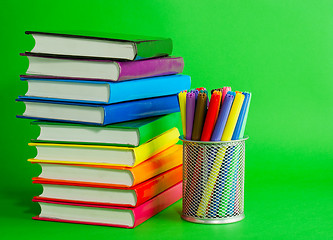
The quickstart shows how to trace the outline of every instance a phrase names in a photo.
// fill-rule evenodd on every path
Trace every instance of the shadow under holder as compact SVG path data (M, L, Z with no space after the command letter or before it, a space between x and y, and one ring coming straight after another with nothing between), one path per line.
M191 222L209 224L219 224L236 222L241 220L245 217L244 212L244 186L245 164L245 142L249 137L238 140L226 141L208 141L210 142L186 140L182 135L179 139L183 141L183 200L182 218Z

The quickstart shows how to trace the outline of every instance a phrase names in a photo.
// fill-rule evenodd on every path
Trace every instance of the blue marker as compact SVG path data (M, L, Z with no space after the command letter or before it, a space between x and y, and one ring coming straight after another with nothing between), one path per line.
M240 136L240 134L244 120L245 115L247 111L250 95L249 93L242 93L244 96L244 102L243 102L241 110L236 124L235 129L233 133L232 140L238 140Z

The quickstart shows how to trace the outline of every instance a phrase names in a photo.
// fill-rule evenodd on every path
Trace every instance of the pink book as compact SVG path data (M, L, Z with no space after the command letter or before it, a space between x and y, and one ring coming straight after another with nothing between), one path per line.
M182 57L166 57L147 59L136 61L115 61L111 59L87 59L65 58L57 58L53 56L40 56L29 53L25 53L20 56L27 56L29 60L29 67L26 73L28 75L21 75L21 77L47 78L56 79L72 79L83 80L106 81L120 81L143 78L168 75L182 73L184 66L184 61Z
M41 212L39 216L33 217L33 219L38 220L73 223L108 226L128 228L133 228L137 226L150 218L180 199L182 194L182 181L148 201L134 208L130 208L111 206L104 205L82 204L66 202L58 202L45 200L33 199L34 202L38 202L41 207Z

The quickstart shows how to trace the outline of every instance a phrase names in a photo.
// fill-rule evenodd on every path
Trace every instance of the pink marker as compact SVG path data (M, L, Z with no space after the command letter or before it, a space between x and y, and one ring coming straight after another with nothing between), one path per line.
M229 91L231 91L231 87L223 87L222 89L222 93L221 106L222 106L225 96L228 92Z

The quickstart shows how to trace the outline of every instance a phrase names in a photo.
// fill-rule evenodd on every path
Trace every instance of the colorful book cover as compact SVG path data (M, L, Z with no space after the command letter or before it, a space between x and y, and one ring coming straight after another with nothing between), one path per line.
M172 95L176 94L181 91L191 87L191 81L190 76L184 75L169 75L167 76L153 77L120 82L85 81L77 80L56 79L44 78L45 79L31 77L27 78L21 78L21 80L28 82L28 91L25 96L21 96L18 98L27 99L34 99L41 100L75 102L105 104L111 104L129 101ZM84 87L89 88L100 87L101 89L105 89L104 93L106 101L102 100L100 95L99 97L101 100L91 100L91 94L89 90L85 95L78 91ZM39 84L39 90L31 93L34 89L35 84ZM56 89L51 93L52 88ZM58 92L61 92L60 96Z
M67 79L83 80L104 81L123 81L127 80L168 75L182 73L184 66L184 61L182 57L167 57L148 59L137 61L117 61L105 59L101 60L81 59L70 58L62 59L51 57L43 57L32 55L28 53L23 53L19 55L28 57L29 61L29 67L25 75L20 75L24 78L44 78ZM71 67L68 71L64 68L62 72L59 66L58 66L60 62L69 66L75 65L75 68ZM98 72L97 69L101 68L102 66L104 70L104 73ZM112 74L105 74L105 72L109 72L110 70ZM100 63L99 67L94 66Z
M45 143L29 143L29 146L35 146L37 149L37 155L35 159L61 163L76 164L83 164L92 165L96 164L105 165L131 166L135 166L156 154L170 147L178 142L179 132L177 128L173 128L140 146L131 148L127 147L92 145L59 144Z
M172 45L172 41L170 38L166 38L146 36L142 36L126 34L106 33L95 33L91 32L77 33L72 32L68 33L67 32L57 33L46 32L30 31L26 31L25 33L34 37L37 43L37 37L43 36L67 39L87 39L91 41L102 42L128 43L132 46L135 51L134 58L129 60L141 60L139 59L158 57L171 55L173 46ZM73 52L70 54L62 54L63 50L66 50L66 44L60 44L56 50L58 54L49 53L46 49L41 52L35 52L34 48L31 53L32 54L42 56L72 57L81 58L100 59L100 56L83 56L79 53Z
M61 189L60 193L56 191L48 191L45 194L45 188L42 194L34 199L54 201L60 201L87 204L100 204L116 206L121 206L134 207L138 206L174 185L182 181L182 165L167 171L133 187L118 187L108 184L86 183L81 183L69 181L59 181L50 179L36 178L32 179L34 184L42 184L44 188L51 184L52 188ZM134 192L135 196L135 202L133 205L118 200L125 197L122 195L127 192ZM105 193L108 189L111 190L121 191L117 201L118 192ZM101 194L103 200L97 200ZM75 194L71 194L72 190L77 192ZM94 199L94 201L88 200L81 200L84 199ZM66 199L66 195L71 197ZM79 196L85 194L85 197ZM97 192L101 189L101 193ZM111 198L104 199L109 196Z
M79 123L101 125L105 125L122 122L133 120L179 112L179 108L177 95L166 96L125 102L106 105L91 104L85 103L59 102L22 98L20 98L15 101L23 101L26 105L26 110L24 114L16 116L19 118L24 118L42 120ZM63 111L63 108L67 109L82 110L101 110L102 114L101 119L95 120L85 119L79 114L72 119L72 111L69 112ZM62 115L59 117L59 111ZM33 107L33 111L31 111L31 107ZM36 112L36 108L40 110ZM99 112L97 116L100 116ZM43 111L41 111L42 107Z
M38 220L61 222L97 225L118 227L129 228L133 228L144 222L180 199L182 195L182 182L177 184L144 203L136 207L132 208L119 207L106 205L99 205L85 204L50 201L33 199L34 202L38 202L41 207L41 212L39 216L33 217L33 219ZM126 219L121 222L119 215L123 213L126 213ZM57 211L52 211L55 207Z
M80 180L76 180L74 172L77 173L75 169L79 168L88 170L88 176L91 176L93 174L89 174L89 170L96 170L100 169L104 172L103 170L115 170L118 172L117 176L119 176L119 172L128 172L133 180L130 184L119 184L106 183L105 176L112 173L104 173L107 175L103 175L102 173L97 174L102 178L98 181L95 180L94 184L98 183L99 185L103 185L117 187L132 187L158 175L164 172L174 168L182 164L183 149L181 145L173 145L165 150L153 156L147 160L133 167L102 165L76 164L71 164L59 163L59 161L54 161L34 159L27 160L32 163L38 163L42 165L49 165L58 166L59 172L64 173L61 167L72 166L69 176L65 177L64 178L64 174L60 180L57 172L57 178L50 179L66 184L70 182L74 182L78 184L83 184L87 185L92 184L89 180L84 180L81 175ZM51 178L45 178L44 170L37 178L33 178L34 181L38 179L48 181L46 180ZM73 180L66 180L67 178Z
M30 140L33 142L61 143L80 144L112 145L117 146L132 147L136 147L142 144L174 127L181 127L180 116L180 112L160 116L147 118L119 123L103 126L89 125L64 123L45 121L35 121L30 124L39 126L41 130L39 135L36 139ZM123 135L128 131L135 132L137 139L129 141L130 140L122 140ZM102 137L99 135L106 134L106 133L115 140L111 142L102 142ZM84 139L83 132L93 133L88 139ZM47 133L47 136L45 133L47 128L50 128L58 134ZM74 130L78 135L77 137L71 130ZM138 142L135 145L134 142Z

